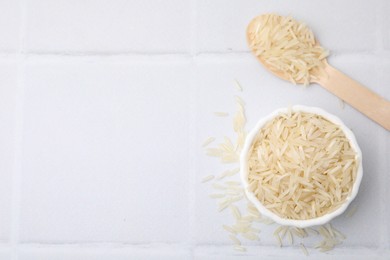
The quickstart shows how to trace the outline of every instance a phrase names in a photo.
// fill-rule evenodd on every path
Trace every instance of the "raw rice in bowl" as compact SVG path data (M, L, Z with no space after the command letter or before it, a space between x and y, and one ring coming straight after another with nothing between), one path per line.
M290 109L286 108L280 109L260 121L247 137L240 159L241 169L241 176L247 197L258 209L262 214L269 217L279 224L304 228L305 227L324 224L344 212L347 207L357 194L362 177L362 168L361 151L352 132L336 117L318 108L295 106Z

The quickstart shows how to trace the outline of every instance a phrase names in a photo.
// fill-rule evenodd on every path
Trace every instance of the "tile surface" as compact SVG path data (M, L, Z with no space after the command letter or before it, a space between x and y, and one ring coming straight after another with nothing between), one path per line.
M4 260L11 259L12 256L11 251L11 250L7 248L3 248L1 249L0 250L0 259Z
M386 255L388 251L384 251L381 253L371 249L357 249L348 251L341 249L337 249L326 253L322 253L308 248L309 256L305 256L299 247L292 248L288 247L277 248L278 252L276 255L276 247L261 247L260 251L258 246L247 247L248 251L244 253L240 252L232 252L231 248L223 246L212 246L196 248L194 255L195 255L195 259L215 260L220 259L232 260L239 259L251 260L258 259L264 259L281 260L286 258L295 260L307 258L324 260L327 259L335 259L340 260L344 259L351 260L358 260L371 259L380 260L388 259Z
M0 144L1 142L0 149L0 241L8 240L10 234L11 218L11 212L12 204L11 206L12 194L12 176L14 175L15 131L15 122L16 96L18 85L17 87L18 68L17 64L13 62L0 62Z
M388 203L388 199L390 195L390 189L388 188L390 185L390 160L386 159L381 162L385 165L384 174L386 175L382 182L383 188L383 192L381 197L383 205L386 205L385 210L386 214L384 219L387 224L387 229L382 230L385 242L385 246L390 250L390 225L387 220L390 219L390 208ZM381 83L390 82L390 59L386 59L381 65L380 75L379 80ZM385 132L381 137L384 142L386 146L384 152L384 157L389 158L390 152L390 132ZM390 97L390 89L385 87L382 96L383 94L389 101Z
M251 19L258 15L266 13L277 13L283 15L292 15L295 19L303 21L309 25L323 46L333 51L362 51L373 50L375 47L377 35L376 21L379 10L380 0L369 1L355 1L351 0L343 1L332 0L326 1L312 0L282 2L282 1L253 0L243 1L236 0L227 2L222 0L212 1L202 0L197 1L198 7L198 17L197 44L199 52L248 51L245 39L245 30L247 25Z
M76 62L40 63L30 62L26 72L24 145L22 186L21 239L25 241L80 241L177 242L186 238L188 213L187 200L188 147L187 114L188 64L184 62L163 63L159 62L103 63Z
M383 35L381 38L384 44L384 48L387 50L390 50L390 29L388 25L389 23L390 25L390 18L388 14L389 14L390 10L390 5L389 1L383 1L382 7L383 6L381 14L382 19L381 22L381 30L383 34Z
M19 46L20 26L21 22L20 7L20 0L2 0L0 3L0 52L14 52L18 50Z
M189 38L190 34L189 5L189 0L171 0L165 1L157 0L149 1L135 0L131 1L117 0L114 5L110 0L74 0L70 1L62 0L57 1L43 0L26 0L26 27L26 51L39 52L111 52L115 53L122 52L172 52L176 51L183 52L189 49L190 43Z
M358 207L351 219L342 214L331 223L348 237L333 251L323 254L313 248L320 238L311 237L303 241L313 259L390 259L390 209L388 201L390 194L390 134L348 105L343 106L339 99L317 85L304 88L276 78L263 68L250 53L245 42L245 29L250 20L257 15L272 12L291 16L308 24L322 45L332 51L328 63L390 101L390 2L386 0L359 1L281 0L212 1L200 0L130 0L1 0L0 5L0 259L24 260L45 259L61 260L184 259L303 259L300 247L277 247L273 235L276 225L257 225L261 230L259 242L241 241L248 249L247 253L234 252L231 241L221 226L234 223L229 209L218 213L216 201L209 198L209 193L220 193L211 189L211 183L201 184L205 176L237 168L238 164L221 164L217 159L206 156L202 143L209 137L215 137L212 147L222 142L225 136L235 140L232 122L236 109L235 98L241 97L245 103L248 131L262 118L278 108L298 104L320 107L337 116L354 132L363 153L364 176L358 196L352 205ZM235 79L245 88L242 93L235 88ZM226 112L228 116L219 118L214 112ZM241 202L236 205L245 213L245 203ZM238 174L230 179L240 181ZM295 239L295 246L302 241Z
M123 248L116 248L98 249L98 250L91 248L52 248L48 249L27 249L22 251L19 257L19 260L39 260L43 259L60 260L66 260L70 259L75 260L103 260L107 259L114 260L125 260L129 259L146 260L183 260L190 259L189 254L186 250L178 249L164 249L142 248L131 249Z

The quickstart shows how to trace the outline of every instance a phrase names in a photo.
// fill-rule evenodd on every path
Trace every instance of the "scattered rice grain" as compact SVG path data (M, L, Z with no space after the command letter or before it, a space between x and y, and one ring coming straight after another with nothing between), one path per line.
M237 251L244 252L246 252L246 248L245 247L236 245L235 247L234 245L234 249Z
M241 241L235 236L233 235L229 235L229 237L233 242L235 245L241 245Z
M224 194L210 194L209 197L214 199L223 198L227 196Z
M215 115L219 117L225 117L229 116L229 113L225 112L214 112Z
M259 238L256 234L249 232L247 233L243 233L242 236L247 239L250 240L254 241L259 240Z
M206 147L207 146L216 140L214 137L210 137L208 138L203 142L202 147Z
M290 230L288 230L287 232L288 238L288 242L289 240L290 245L293 245L293 236Z
M238 208L234 205L230 205L230 208L233 215L236 220L241 219L241 214Z
M231 227L226 225L223 225L223 228L227 231L235 235L238 233Z
M236 80L234 80L235 84L237 90L241 92L243 91L243 89L240 83Z
M357 209L357 205L355 205L351 206L351 207L346 214L345 217L350 218L355 214L358 208Z
M215 178L215 176L214 175L210 175L208 176L207 176L202 179L202 183L204 183L209 181Z
M307 250L303 243L300 243L300 247L303 253L307 256L309 255Z

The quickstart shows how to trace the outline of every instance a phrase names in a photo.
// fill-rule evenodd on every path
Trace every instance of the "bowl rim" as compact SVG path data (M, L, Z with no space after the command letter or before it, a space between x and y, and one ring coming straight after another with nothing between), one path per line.
M277 223L284 226L292 226L302 228L326 224L334 218L342 214L346 210L349 205L355 198L359 189L363 175L362 155L361 150L352 131L336 116L327 112L321 108L315 107L311 107L300 105L295 105L293 106L280 108L259 120L253 129L247 135L240 157L240 174L241 180L244 186L245 193L249 201L251 201L261 214L271 219ZM287 113L290 111L296 112L294 111L306 112L321 115L326 119L340 127L346 136L357 155L358 165L356 179L350 194L339 208L332 212L316 218L305 220L298 220L282 218L264 207L249 188L249 184L247 179L248 173L248 166L247 159L254 139L259 131L265 124L279 115Z

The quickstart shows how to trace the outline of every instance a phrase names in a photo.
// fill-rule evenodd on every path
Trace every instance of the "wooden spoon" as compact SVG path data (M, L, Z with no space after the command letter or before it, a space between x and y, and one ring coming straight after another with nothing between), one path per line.
M326 75L321 74L315 75L317 79L313 79L310 83L316 83L346 102L365 115L389 131L390 131L390 102L362 85L328 64L325 59L324 62ZM254 46L249 33L258 27L258 22L262 20L256 17L248 24L246 35L249 46ZM288 77L282 71L276 70L255 54L257 58L267 69L280 78L290 81ZM252 49L251 49L254 54L256 52ZM304 82L296 82L300 84Z

